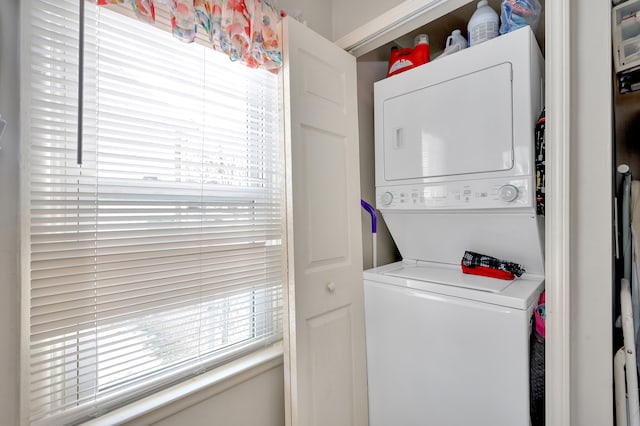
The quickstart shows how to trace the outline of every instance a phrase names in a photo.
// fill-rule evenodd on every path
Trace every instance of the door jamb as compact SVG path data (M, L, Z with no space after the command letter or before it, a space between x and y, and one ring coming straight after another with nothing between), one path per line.
M571 245L570 230L571 206L570 105L571 87L570 0L547 1L545 14L546 48L545 72L546 134L546 169L551 185L547 186L546 221L545 255L546 269L546 348L545 358L546 372L545 394L546 425L571 425L571 358L570 317L571 313L570 284L570 259Z

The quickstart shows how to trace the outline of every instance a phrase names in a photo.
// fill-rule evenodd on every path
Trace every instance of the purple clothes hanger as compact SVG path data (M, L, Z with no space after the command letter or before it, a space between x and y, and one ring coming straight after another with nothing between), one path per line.
M365 201L361 199L361 205L371 216L371 221L373 248L373 268L377 268L377 217L376 213L375 208Z

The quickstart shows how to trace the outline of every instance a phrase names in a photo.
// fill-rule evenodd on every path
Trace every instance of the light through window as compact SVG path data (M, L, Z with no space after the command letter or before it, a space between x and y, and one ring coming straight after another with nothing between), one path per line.
M76 165L77 42L78 36L77 0L33 0L30 6L28 100L29 121L24 128L26 196L29 226L23 240L28 250L28 267L24 279L29 302L28 375L30 418L34 423L65 424L78 422L205 370L281 338L283 262L282 231L283 184L280 141L279 80L276 75L229 62L228 57L197 44L185 45L163 31L87 2L84 125L84 163Z

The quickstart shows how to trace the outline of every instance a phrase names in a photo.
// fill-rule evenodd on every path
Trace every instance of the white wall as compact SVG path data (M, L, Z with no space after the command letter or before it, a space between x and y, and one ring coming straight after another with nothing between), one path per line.
M403 2L403 0L370 0L366 1L360 0L331 0L333 27L332 40L336 40L347 34L366 23Z
M254 378L229 389L221 394L168 417L154 424L158 426L182 426L193 425L222 426L284 426L284 402L283 367L281 365Z
M290 15L295 17L298 13L302 15L302 20L306 22L309 27L319 34L328 39L334 41L347 34L395 6L403 2L403 0L325 0L321 1L313 0L279 0L279 7Z
M364 57L358 59L357 65L358 81L358 113L359 135L360 167L360 178L361 198L375 207L375 170L374 147L374 99L373 84L386 76L388 65L387 61L380 61L374 57L370 58ZM394 243L383 219L378 211L377 224L377 266L388 264L399 259L399 255L396 251ZM365 270L373 267L373 246L371 232L371 216L363 210L361 214L363 242L363 265Z
M19 0L3 0L0 9L0 115L9 122L6 132L0 143L0 215L0 343L0 423L10 426L18 423L19 368L18 361L19 335L18 254L18 196L19 86L18 26Z
M610 2L585 2L581 0L571 0L571 147L571 276L570 298L571 310L571 424L575 426L584 425L612 425L612 335L611 312L612 296L611 191L612 155L611 136L612 128L611 105L611 59Z
M322 1L312 0L280 0L279 7L290 15L303 22L307 23L308 27L329 40L333 40L332 15L332 2L326 0ZM298 15L301 15L301 19L298 19Z

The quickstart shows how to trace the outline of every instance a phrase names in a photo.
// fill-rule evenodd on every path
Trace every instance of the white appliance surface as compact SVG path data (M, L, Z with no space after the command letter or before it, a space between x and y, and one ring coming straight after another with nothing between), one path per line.
M364 272L365 313L370 425L499 426L529 426L529 344L531 312L544 285L543 219L536 215L535 189L534 128L543 104L543 60L531 30L527 27L375 83L376 203L404 260ZM524 265L528 273L512 281L462 274L460 263L466 249Z
M528 26L481 44L377 82L374 86L375 145L377 200L383 208L389 206L380 198L388 186L426 184L466 180L532 178L534 173L533 150L534 126L543 105L543 60L533 34Z
M455 265L459 266L465 249L521 264L528 273L543 275L544 271L543 251L544 247L543 220L533 212L526 213L490 211L481 212L475 211L440 211L428 213L398 210L387 210L384 219L397 244L403 259L424 260Z
M403 258L457 264L466 249L522 264L529 273L543 274L543 222L536 217L534 128L543 104L543 60L531 28L523 28L375 83L374 90L376 185L376 206L380 211Z
M403 179L422 178L510 170L513 166L512 95L511 79L512 68L510 63L503 63L386 99L383 103L383 115L384 173L386 181L395 181ZM483 108L479 110L476 103L469 102L469 96L486 100ZM453 104L443 105L441 99L453 100Z
M543 277L529 276L511 281L474 277L458 277L450 265L399 262L365 272L365 303L370 422L371 426L400 425L404 426L421 425L455 426L466 425L491 426L529 426L529 338L531 313L543 285ZM451 285L450 281L456 281L459 285Z
M527 310L532 303L536 302L544 279L543 275L538 275L525 273L522 277L511 280L505 280L463 273L459 264L453 265L434 262L405 260L364 271L364 281L380 281L392 286L444 295L521 310Z

